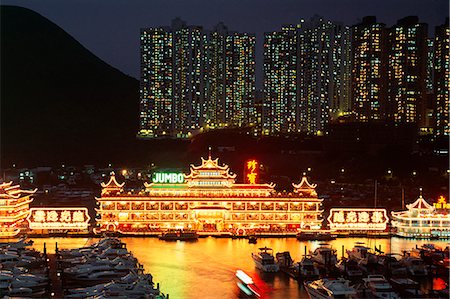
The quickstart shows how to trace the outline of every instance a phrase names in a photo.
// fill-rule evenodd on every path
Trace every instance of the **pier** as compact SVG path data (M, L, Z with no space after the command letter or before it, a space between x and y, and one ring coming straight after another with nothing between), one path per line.
M58 271L58 267L57 254L48 254L48 263L49 277L51 284L51 291L50 295L55 298L63 298L64 293L63 290L62 280L61 279L60 274Z

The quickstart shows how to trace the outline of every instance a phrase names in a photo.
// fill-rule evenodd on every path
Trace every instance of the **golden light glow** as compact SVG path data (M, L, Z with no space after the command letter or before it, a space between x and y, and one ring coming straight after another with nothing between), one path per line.
M337 208L333 208L330 210L330 214L328 218L330 229L341 230L385 230L387 226L386 225L389 220L386 209L367 209Z
M259 166L257 160L250 160L244 165L244 169L255 175L249 183L241 184L235 183L236 174L231 173L228 165L219 165L218 159L212 159L210 155L198 166L191 165L190 173L184 176L185 182L175 185L166 185L158 183L144 183L144 190L126 192L123 185L114 180L110 179L110 184L103 184L102 196L97 199L99 206L98 213L100 217L97 221L99 227L97 233L114 230L126 234L158 234L158 230L180 226L182 222L184 227L204 232L225 233L236 233L237 229L243 229L250 233L254 231L278 232L293 234L298 233L298 229L316 229L321 227L322 219L322 199L318 198L314 189L317 185L311 184L303 177L296 194L275 192L275 184L261 184L257 182ZM136 223L144 225L141 230L137 230ZM104 193L104 188L111 191Z
M29 224L29 229L87 229L89 224L90 217L89 217L87 208L83 207L68 207L66 208L31 208L27 220Z
M257 170L258 162L255 160L251 160L246 162L246 170L250 172L248 173L247 174L247 179L249 184L256 184L256 180L258 175Z

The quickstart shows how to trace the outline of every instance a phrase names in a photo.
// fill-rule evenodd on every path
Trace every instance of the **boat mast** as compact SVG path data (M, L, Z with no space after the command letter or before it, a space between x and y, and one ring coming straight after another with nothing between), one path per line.
M377 205L377 181L375 178L374 195L374 206L376 209Z
M401 189L402 194L401 192L402 198L401 196L402 200L402 210L406 209L405 208L404 195L404 188L402 185L402 191Z

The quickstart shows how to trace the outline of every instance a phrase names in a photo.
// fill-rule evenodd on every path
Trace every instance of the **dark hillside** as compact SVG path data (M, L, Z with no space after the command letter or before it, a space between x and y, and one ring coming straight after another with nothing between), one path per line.
M14 162L20 165L33 165L58 163L62 161L69 163L98 163L117 159L125 148L134 142L137 129L139 82L110 66L91 53L62 29L44 17L28 9L12 6L1 6L1 160L5 167Z

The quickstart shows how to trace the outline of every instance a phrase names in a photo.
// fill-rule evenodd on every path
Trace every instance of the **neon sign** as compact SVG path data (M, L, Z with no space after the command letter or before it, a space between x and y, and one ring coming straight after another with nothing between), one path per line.
M330 229L341 230L385 230L389 220L386 209L374 209L340 208L332 208L329 215L328 220Z
M246 172L247 172L246 176L249 184L256 184L256 180L258 175L257 170L258 162L255 160L251 160L246 162Z
M89 225L90 216L89 217L87 208L83 207L78 208L70 207L65 208L30 208L30 212L27 218L29 225L29 229L87 229Z
M152 177L152 182L155 183L166 183L179 184L184 183L184 174L180 173L169 173L157 172L159 173L154 173Z
M438 199L438 202L433 204L433 206L437 209L450 209L450 203L447 203L445 197L441 195Z

